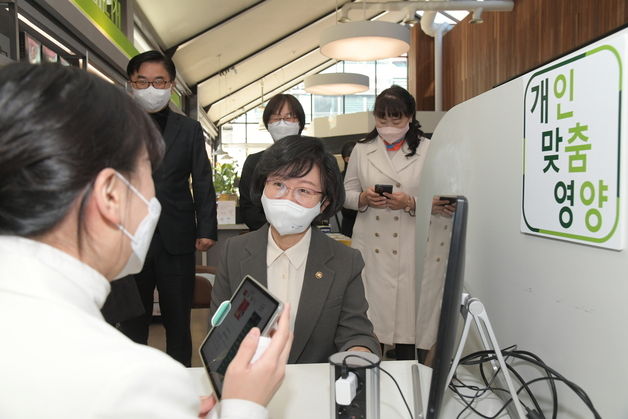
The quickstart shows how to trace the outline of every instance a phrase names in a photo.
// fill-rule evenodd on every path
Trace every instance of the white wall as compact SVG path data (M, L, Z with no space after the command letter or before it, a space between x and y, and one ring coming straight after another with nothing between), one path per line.
M628 259L626 251L614 251L522 234L520 228L522 181L523 81L519 78L451 109L442 119L435 132L422 176L422 186L417 209L417 272L422 272L431 197L435 194L462 194L469 199L469 211L466 252L465 286L473 295L483 300L501 346L515 344L540 356L549 365L582 387L589 395L603 418L628 418L628 400L625 381L628 377L628 302ZM585 406L559 383L563 412L558 417L591 418ZM624 175L622 196L627 196L626 180ZM535 387L542 392L547 386ZM626 167L625 156L621 163Z
M338 136L369 132L374 128L374 120L371 112L360 112L358 113L346 114L322 118L315 118L312 122L310 130L312 136L321 137ZM433 133L438 123L445 113L441 111L420 111L416 113L417 120L421 123L423 132Z

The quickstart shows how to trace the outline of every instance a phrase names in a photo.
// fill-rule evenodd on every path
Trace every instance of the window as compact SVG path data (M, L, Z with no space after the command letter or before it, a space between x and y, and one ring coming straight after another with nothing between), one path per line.
M303 82L283 92L295 96L303 106L306 116L306 131L313 118L327 117L343 114L371 111L377 94L394 84L407 88L407 56L367 62L337 62L320 73L348 72L368 75L370 82L369 91L357 94L344 96L333 96L311 95L305 91ZM221 126L222 149L235 161L240 172L247 155L263 150L272 144L272 138L263 125L262 115L265 104L248 112ZM217 160L222 161L224 155L219 155Z

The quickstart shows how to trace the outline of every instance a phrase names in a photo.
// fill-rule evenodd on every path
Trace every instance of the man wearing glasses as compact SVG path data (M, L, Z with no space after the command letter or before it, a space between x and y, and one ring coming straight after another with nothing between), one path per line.
M120 322L120 330L136 342L147 344L149 326L152 316L154 290L157 286L162 320L166 330L167 353L186 366L191 366L191 350L190 315L193 292L196 250L204 251L210 248L217 239L216 197L213 185L211 167L207 154L202 129L198 122L170 110L168 105L176 75L176 69L171 59L156 51L148 51L133 57L127 65L128 84L127 88L138 104L148 112L162 133L165 143L165 156L160 165L152 169L157 198L161 204L161 215L142 271L134 277L143 305L144 315ZM190 175L192 179L192 194L189 185ZM110 299L116 299L114 291Z

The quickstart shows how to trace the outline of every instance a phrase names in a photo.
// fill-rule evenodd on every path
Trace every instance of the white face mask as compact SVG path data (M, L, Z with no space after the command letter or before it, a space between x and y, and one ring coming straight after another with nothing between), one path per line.
M300 126L298 122L287 122L281 119L280 121L269 124L267 128L272 137L274 142L291 135L299 135Z
M288 199L271 199L262 194L261 201L266 217L270 223L277 231L281 236L301 233L307 230L312 222L320 213L321 202L311 208L307 208L299 205Z
M169 102L171 95L171 89L157 89L150 85L147 89L132 89L132 95L141 107L149 113L153 113L162 110Z
M384 140L389 143L391 143L404 137L407 132L408 132L409 128L409 124L401 128L391 127L385 127L377 128L378 135Z
M148 213L140 223L137 228L134 236L123 226L119 223L118 228L130 239L131 243L132 252L126 264L114 279L118 279L128 275L135 274L141 271L158 221L161 210L161 206L155 196L149 201L123 176L116 172L117 176L126 184L129 189L141 199L148 207Z

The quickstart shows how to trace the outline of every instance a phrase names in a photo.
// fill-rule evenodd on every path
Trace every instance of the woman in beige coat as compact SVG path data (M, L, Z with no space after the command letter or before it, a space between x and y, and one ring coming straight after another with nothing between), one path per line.
M362 276L369 305L368 315L374 326L375 333L381 344L395 345L397 359L415 359L415 257L415 209L421 171L430 141L425 137L415 116L416 110L415 100L406 90L398 86L393 86L378 95L374 109L376 128L357 144L351 155L345 179L346 200L345 207L359 211L354 228L351 246L361 251L365 264ZM375 185L392 185L392 192L377 193Z

